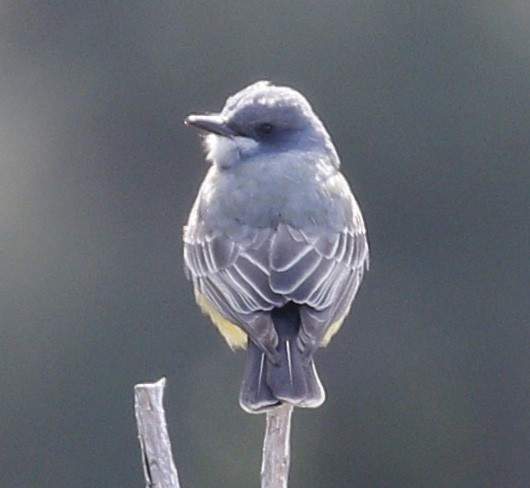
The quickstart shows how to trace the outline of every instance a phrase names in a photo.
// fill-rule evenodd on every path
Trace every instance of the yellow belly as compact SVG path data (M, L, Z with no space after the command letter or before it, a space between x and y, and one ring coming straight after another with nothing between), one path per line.
M233 349L246 348L247 344L247 335L236 325L226 319L218 312L210 301L203 295L196 291L195 297L197 303L204 314L208 315L228 344Z
M326 347L329 343L333 337L338 331L342 325L343 322L347 314L347 312L344 316L332 324L331 325L328 329L320 345L320 347Z
M225 340L232 349L245 349L247 346L247 334L239 327L225 318L217 311L213 305L205 296L196 291L195 295L196 301L203 313L208 315ZM326 347L340 328L348 312L344 316L332 324L327 331L321 343L320 347Z

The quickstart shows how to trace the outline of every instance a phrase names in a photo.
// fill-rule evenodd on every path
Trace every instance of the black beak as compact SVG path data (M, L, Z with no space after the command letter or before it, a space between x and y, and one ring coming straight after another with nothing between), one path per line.
M185 120L185 125L196 127L204 131L220 135L226 137L231 137L236 135L235 131L231 128L223 117L219 114L193 114L188 116Z

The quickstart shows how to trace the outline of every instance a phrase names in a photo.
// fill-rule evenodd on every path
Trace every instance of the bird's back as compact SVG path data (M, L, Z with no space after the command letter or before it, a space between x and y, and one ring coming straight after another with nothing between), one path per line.
M281 223L304 229L335 232L341 230L355 220L355 224L364 226L360 212L348 184L341 173L333 166L325 155L318 155L300 152L283 155L263 156L255 160L227 170L212 166L200 190L196 204L197 215L190 216L190 226L195 218L206 226L219 231L229 230L233 227L246 226L257 229L270 228L274 229Z

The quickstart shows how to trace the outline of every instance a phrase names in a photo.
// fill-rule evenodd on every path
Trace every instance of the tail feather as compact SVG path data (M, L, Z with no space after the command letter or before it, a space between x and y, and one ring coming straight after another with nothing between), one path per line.
M240 392L239 403L244 410L250 413L259 413L280 404L280 402L274 395L267 382L267 371L271 363L267 360L265 354L249 339L247 349L247 355L244 376Z
M295 406L309 408L315 408L321 405L325 399L325 391L318 377L312 357L308 362L306 357L293 341L286 340L280 343L280 362L276 365L270 363L267 372L267 382L274 396L279 400L285 403L289 403Z
M266 410L281 403L288 403L298 407L313 408L320 406L325 401L325 391L318 377L312 356L308 359L307 354L300 350L296 341L300 325L300 317L297 304L291 303L279 309L273 309L272 314L273 321L279 338L279 342L277 347L278 359L274 364L268 360L266 356L253 342L249 340L245 373L240 395L240 403L243 409L249 412L258 413Z

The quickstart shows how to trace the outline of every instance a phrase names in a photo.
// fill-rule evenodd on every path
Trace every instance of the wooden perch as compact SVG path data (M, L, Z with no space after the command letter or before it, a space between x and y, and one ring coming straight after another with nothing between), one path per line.
M134 386L135 400L135 410L146 488L180 488L177 470L172 455L163 405L163 397L166 380L163 378L155 383L138 384ZM291 417L293 409L292 405L281 405L267 412L261 471L261 488L287 488L290 462L290 433Z
M263 448L263 453L261 471L261 488L287 488L290 463L290 439L291 417L293 409L291 405L285 404L274 408L268 411L266 415L266 427Z
M137 384L134 388L135 400L135 411L140 445L142 453L143 470L146 484L146 488L179 488L178 473L172 456L171 445L167 430L167 427L163 405L163 397L166 380L162 378L156 383Z

